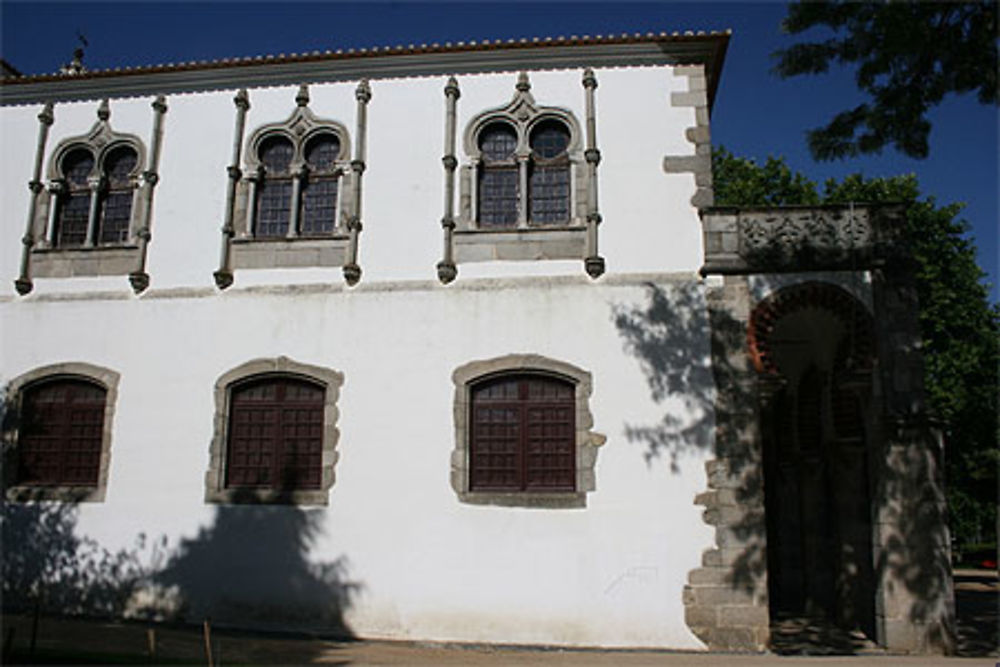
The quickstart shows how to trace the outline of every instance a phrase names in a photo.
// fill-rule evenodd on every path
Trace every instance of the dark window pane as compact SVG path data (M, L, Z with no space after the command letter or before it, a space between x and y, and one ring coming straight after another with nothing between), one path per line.
M65 179L67 189L56 204L59 208L56 225L55 243L59 247L73 247L82 246L85 242L90 210L91 194L87 181L93 170L95 160L89 151L80 149L70 152L62 162L62 172Z
M88 178L92 173L94 165L94 159L90 152L81 149L70 152L63 161L62 170L65 179L67 180L71 187L76 186L86 187Z
M120 147L111 152L105 162L105 173L108 179L111 188L117 188L128 187L130 184L130 177L136 166L138 157L135 151L128 147Z
M103 433L103 423L106 393L102 387L83 380L69 379L51 381L29 387L24 391L18 442L18 483L34 485L67 485L94 486L98 485Z
M535 127L531 134L530 139L531 148L537 157L548 159L554 158L564 153L568 148L570 137L569 131L563 124L556 121L544 121Z
M491 167L483 166L480 171L479 180L478 216L480 227L492 227L496 228L515 227L518 219L519 177L517 167Z
M336 166L336 160L340 152L340 142L337 136L332 134L321 134L308 142L305 153L305 160L311 171L316 172L332 172Z
M301 235L328 235L333 233L336 219L336 212L338 189L338 181L336 177L314 175L310 174L303 185L302 196L301 223Z
M100 228L98 234L98 244L119 244L128 241L131 221L133 194L130 177L137 164L138 156L131 147L120 147L111 152L105 162L105 174L108 180L108 190L103 199L100 215Z
M529 223L539 225L565 223L569 222L570 194L569 164L553 166L543 166L535 165L531 172L529 180Z
M69 247L82 246L85 242L90 210L91 194L89 190L84 189L79 191L72 190L61 198L59 217L56 239L56 246L61 247Z
M257 190L257 208L255 237L284 237L287 232L291 207L291 201L292 185L290 179L275 179L265 178L260 181Z
M505 375L477 383L471 389L470 472L470 489L481 491L571 491L575 489L575 389L571 382L540 375Z
M109 192L105 197L102 209L102 218L99 239L100 244L117 244L126 242L129 237L133 193L130 189L123 192L119 191Z
M260 144L259 156L267 174L272 175L287 174L294 153L293 144L283 137L275 136L265 140Z
M483 129L479 135L479 145L484 162L504 161L512 159L517 145L517 137L513 128L503 123L494 123Z
M317 489L322 487L322 456L325 389L311 382L294 378L274 377L240 385L231 390L230 427L228 438L226 476L228 488L251 487L292 490L297 489Z

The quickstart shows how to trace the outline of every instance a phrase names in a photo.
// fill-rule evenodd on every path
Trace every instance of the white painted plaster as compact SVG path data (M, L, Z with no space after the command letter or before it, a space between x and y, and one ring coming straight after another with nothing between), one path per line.
M654 402L642 369L613 323L615 307L647 306L646 280L693 285L701 257L699 218L690 204L694 181L662 173L662 156L692 151L682 134L693 122L693 111L669 106L670 93L687 85L666 69L596 70L600 165L601 252L608 260L608 275L591 282L578 261L472 263L460 265L457 283L443 287L435 281L442 240L445 76L372 82L360 247L361 285L346 289L339 268L239 270L229 291L214 288L235 114L233 91L169 96L148 260L151 289L134 297L125 276L38 280L30 297L14 296L39 109L4 107L0 264L6 298L0 300L0 384L41 365L82 360L121 373L106 502L81 506L78 530L110 549L131 547L136 536L166 537L171 548L213 526L220 508L203 503L214 410L213 387L218 376L252 359L282 356L341 372L339 461L328 507L309 511L322 528L307 557L314 564L345 558L347 579L362 586L346 618L359 636L548 644L701 648L684 623L682 588L713 536L692 499L705 488L704 466L712 443L692 443L673 472L666 459L645 460L643 444L625 437L626 426L656 425L667 413L684 421L700 416L681 399ZM609 438L598 452L595 489L582 509L525 509L460 504L448 481L454 444L452 371L463 364L513 353L541 354L579 367L593 374L593 428ZM458 137L472 115L510 101L517 73L459 76ZM530 73L538 104L566 107L584 124L582 70ZM356 143L354 82L310 86L313 112L344 123ZM245 137L261 124L284 120L294 108L295 87L251 90ZM153 116L148 99L111 102L113 129L137 134L148 146ZM94 125L95 103L57 105L49 147Z

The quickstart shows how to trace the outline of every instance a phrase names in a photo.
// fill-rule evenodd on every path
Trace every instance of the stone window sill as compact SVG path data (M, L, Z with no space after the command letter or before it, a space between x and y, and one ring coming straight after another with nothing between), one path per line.
M586 253L586 227L572 225L561 227L553 226L506 229L472 229L456 230L454 236L455 259L456 263L482 261L511 260L582 259Z

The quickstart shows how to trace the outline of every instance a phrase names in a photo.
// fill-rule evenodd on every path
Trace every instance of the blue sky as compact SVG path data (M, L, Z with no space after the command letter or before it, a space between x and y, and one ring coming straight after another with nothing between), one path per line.
M869 177L916 173L925 194L934 196L939 204L962 202L979 250L979 265L989 273L992 301L998 299L998 109L978 104L972 96L953 98L932 112L931 156L926 160L911 160L890 149L878 156L831 163L814 163L805 145L804 132L826 122L834 113L862 101L849 70L782 81L771 73L771 52L792 42L778 28L786 6L776 2L645 2L641 3L571 2L316 2L296 4L267 2L159 3L144 2L68 3L0 1L0 55L27 75L52 72L70 59L79 30L89 41L84 64L95 69L331 49L487 39L695 30L733 30L712 120L713 144L725 146L734 153L763 162L768 155L784 156L791 167L818 181L859 171Z

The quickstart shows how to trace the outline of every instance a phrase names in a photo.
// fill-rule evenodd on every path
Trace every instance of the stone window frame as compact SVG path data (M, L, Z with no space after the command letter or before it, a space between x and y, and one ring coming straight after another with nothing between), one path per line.
M109 474L113 425L117 403L120 374L110 369L83 362L63 362L33 369L17 377L8 384L6 392L10 404L7 408L3 426L4 472L5 499L12 502L47 501L76 502L101 502L105 500ZM105 391L105 400L100 459L97 484L93 486L87 485L61 485L47 486L18 484L15 476L19 417L21 413L23 394L30 386L55 379L79 379L100 385Z
M606 436L592 430L594 422L590 406L593 385L591 373L568 363L535 354L510 354L490 359L473 361L462 365L453 372L454 396L453 402L454 446L450 456L451 467L450 482L460 502L475 505L553 509L586 507L587 494L596 489L596 467L598 448L606 442ZM469 459L469 435L471 400L471 389L478 382L491 377L527 373L550 375L574 384L576 429L575 492L522 491L510 492L470 490Z
M213 435L209 449L209 466L205 478L205 502L216 504L287 504L309 506L325 506L329 504L329 493L335 481L335 466L339 458L337 448L340 433L337 424L339 413L337 403L344 378L343 374L332 369L303 363L282 356L277 358L263 358L250 361L228 371L219 377L214 386L215 411L213 421ZM225 477L230 419L231 388L247 381L268 376L298 377L323 386L325 390L323 432L321 489L301 490L226 488Z
M473 117L465 127L462 140L465 159L460 171L459 188L459 209L454 232L454 259L455 263L500 260L578 259L587 256L587 233L589 173L585 155L585 137L580 123L569 109L538 105L530 92L531 86L525 73L520 73L512 100L504 106L485 110ZM569 164L570 216L565 224L531 224L529 218L528 186L523 174L520 178L519 217L517 226L510 228L479 228L477 211L478 175L483 161L478 139L483 130L496 123L506 124L514 130L517 137L517 147L514 154L521 171L525 173L533 159L530 139L534 128L548 121L555 121L565 126L571 136L566 152Z
M135 270L142 260L142 237L145 220L142 194L144 185L155 180L155 176L146 170L147 154L144 142L136 135L113 131L110 124L110 109L106 101L98 107L98 120L86 134L67 138L58 143L50 155L46 173L47 183L39 193L40 200L32 223L34 243L31 252L31 270L34 277L57 278L61 277L126 275ZM68 188L61 166L70 153L84 149L94 157L94 166L88 181L92 193L88 225L88 238L84 246L61 247L56 244L60 200ZM126 146L135 152L137 160L128 177L132 194L128 239L125 243L99 243L99 227L101 204L93 201L107 190L108 181L104 162L113 152Z
M233 269L281 268L327 266L342 266L349 263L350 223L353 210L354 189L351 180L358 177L352 170L350 135L345 125L335 120L317 117L307 106L308 98L301 98L301 92L297 107L285 121L264 124L251 133L246 144L243 176L237 187L233 224L235 235L232 245ZM336 161L337 193L335 226L332 234L299 236L301 200L304 192L301 183L306 174L305 148L312 139L323 134L334 134L341 145ZM253 228L257 196L257 184L267 177L259 156L260 145L273 137L281 137L291 142L294 152L290 167L293 182L288 233L285 237L255 237Z

